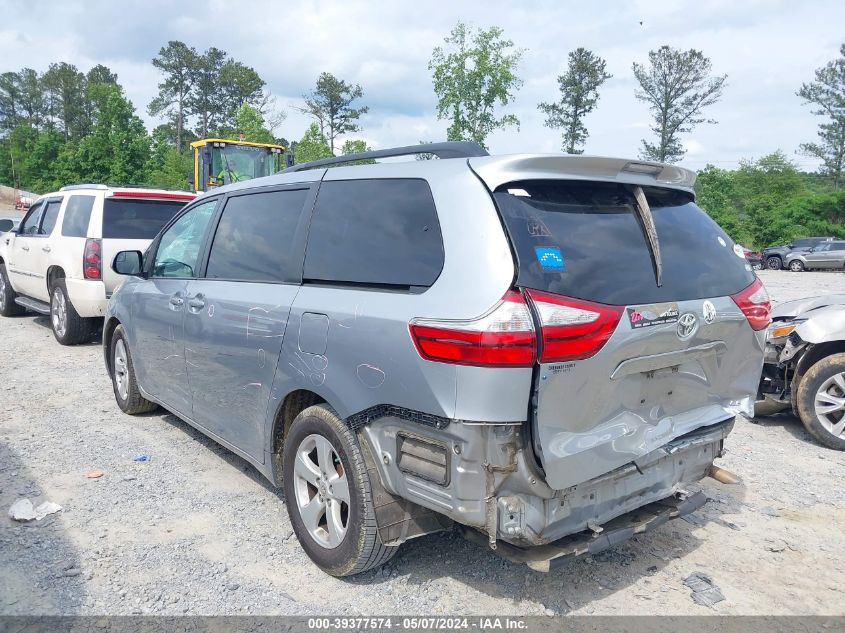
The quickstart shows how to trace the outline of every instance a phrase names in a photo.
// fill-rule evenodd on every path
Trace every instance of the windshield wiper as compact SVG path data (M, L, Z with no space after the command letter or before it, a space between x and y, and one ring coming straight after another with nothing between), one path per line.
M654 271L656 283L658 287L662 286L662 263L658 236L654 222L653 216L643 189L639 186L634 186L633 191L636 203L635 207L637 212L637 217L642 230L648 242L650 254Z

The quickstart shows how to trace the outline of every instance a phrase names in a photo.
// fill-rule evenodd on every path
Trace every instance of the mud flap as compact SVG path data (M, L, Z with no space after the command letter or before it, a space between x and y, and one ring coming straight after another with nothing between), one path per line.
M502 541L498 542L496 553L511 562L524 563L534 570L541 572L550 572L571 558L587 554L596 554L630 539L635 535L651 530L671 520L690 514L703 506L707 499L702 491L686 497L675 495L658 502L652 503L614 519L603 525L600 533L584 532L569 536L549 544L528 548L521 548ZM486 535L472 528L461 526L462 533L467 539L477 543L487 545L489 540Z
M367 467L379 536L383 545L394 546L412 538L452 528L452 520L445 516L402 498L394 495L384 488L379 471L375 464L369 445L365 437L359 433L358 438Z

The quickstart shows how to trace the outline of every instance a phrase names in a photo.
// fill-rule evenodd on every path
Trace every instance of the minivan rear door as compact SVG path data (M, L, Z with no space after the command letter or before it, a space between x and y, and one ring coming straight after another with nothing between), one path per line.
M657 249L652 248L636 202L634 184L545 178L507 182L496 186L493 193L518 260L517 285L531 297L536 319L542 324L540 365L536 374L532 436L549 485L559 490L586 481L640 458L686 432L730 418L741 411L750 414L762 362L762 340L732 297L756 282L742 251L692 200L691 193L657 186L643 187L657 236ZM656 256L662 265L661 285L657 285Z

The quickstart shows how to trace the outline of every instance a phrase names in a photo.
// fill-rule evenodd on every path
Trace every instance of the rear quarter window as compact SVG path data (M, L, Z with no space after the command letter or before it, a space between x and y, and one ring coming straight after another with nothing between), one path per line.
M165 224L172 218L185 206L186 202L182 201L162 200L148 200L126 199L111 197L104 200L102 237L106 239L141 239L150 240L154 238Z
M653 215L659 242L663 268L662 286L657 286L649 248L635 210L633 194L629 186L613 183L544 180L509 183L498 188L494 195L518 259L518 285L607 304L626 305L685 300L731 295L748 286L755 279L745 259L734 252L732 239L695 204L690 194L658 188L643 188Z
M320 188L309 231L303 278L312 281L391 287L406 289L431 286L440 274L444 261L442 237L435 204L428 183L418 179L371 179L365 180L324 182Z
M96 197L89 195L71 195L68 200L63 218L62 225L61 234L66 237L86 237L91 215Z

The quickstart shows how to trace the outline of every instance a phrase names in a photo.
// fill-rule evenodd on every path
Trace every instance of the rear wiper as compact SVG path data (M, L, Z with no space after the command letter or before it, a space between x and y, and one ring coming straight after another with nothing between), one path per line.
M639 223L648 243L657 286L662 286L662 264L659 241L652 213L643 190L640 186L634 186L633 191L636 202L635 206Z

